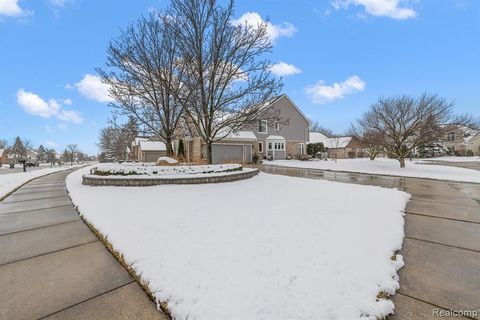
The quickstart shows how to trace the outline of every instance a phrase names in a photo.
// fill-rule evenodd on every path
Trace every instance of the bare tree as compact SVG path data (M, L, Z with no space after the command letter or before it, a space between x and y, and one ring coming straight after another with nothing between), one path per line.
M334 136L334 132L332 130L322 126L318 121L314 121L310 120L310 131L313 132L318 132L323 134L328 137L330 137Z
M157 137L165 142L168 155L173 155L172 142L176 137L176 129L182 113L182 105L178 100L178 94L182 91L184 71L184 65L178 55L177 43L173 37L170 26L171 20L168 16L152 13L147 17L143 17L122 31L119 37L110 43L107 54L107 64L108 70L97 69L104 83L108 84L110 88L110 94L115 101L110 104L118 114L131 116L138 120L147 133Z
M7 149L8 147L8 141L5 139L0 139L0 149Z
M234 10L234 1L230 0L223 7L215 0L174 0L168 17L172 17L175 40L178 44L181 60L186 69L185 85L176 96L182 101L187 120L195 129L195 133L203 139L207 146L207 161L212 164L212 144L251 122L264 111L263 106L277 95L281 87L281 80L275 80L271 77L270 62L262 59L265 54L271 51L272 47L267 31L267 25L263 23L253 26L247 23L233 24Z
M65 151L65 155L69 155L67 156L71 158L70 159L71 165L73 165L73 162L75 158L76 153L79 152L78 145L76 144L69 144L68 146L67 144Z
M348 134L358 139L363 148L368 154L370 160L374 160L377 156L382 150L384 135L378 132L372 131L362 131L360 127L353 125Z
M380 98L354 125L356 132L362 137L373 135L381 145L382 150L395 157L399 161L401 169L405 167L405 158L409 156L413 149L422 144L444 140L446 133L461 125L469 126L478 124L479 121L467 115L455 116L453 112L453 107L454 103L432 94L424 94L417 98L406 96L402 96L386 98Z

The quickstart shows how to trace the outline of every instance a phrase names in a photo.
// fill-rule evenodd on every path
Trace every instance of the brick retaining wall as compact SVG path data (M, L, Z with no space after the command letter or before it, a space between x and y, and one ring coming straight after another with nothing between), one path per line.
M193 174L191 178L164 178L158 177L132 178L128 176L116 176L112 177L92 175L84 175L82 183L85 185L98 186L148 186L170 184L197 184L218 183L238 181L251 178L259 173L259 169L252 169L254 170L243 171L236 173L231 173L219 174L214 176L200 177L195 177Z

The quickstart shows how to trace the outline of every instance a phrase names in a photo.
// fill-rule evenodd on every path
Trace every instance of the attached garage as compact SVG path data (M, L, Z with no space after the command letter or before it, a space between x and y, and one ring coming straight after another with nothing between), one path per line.
M252 144L222 144L218 143L212 145L212 159L213 163L217 164L233 162L236 163L248 163L252 162Z

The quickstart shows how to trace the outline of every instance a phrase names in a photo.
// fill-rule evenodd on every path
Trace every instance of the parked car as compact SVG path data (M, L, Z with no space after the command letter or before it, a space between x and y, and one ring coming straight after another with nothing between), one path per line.
M36 160L27 160L25 164L26 167L39 167L39 162Z

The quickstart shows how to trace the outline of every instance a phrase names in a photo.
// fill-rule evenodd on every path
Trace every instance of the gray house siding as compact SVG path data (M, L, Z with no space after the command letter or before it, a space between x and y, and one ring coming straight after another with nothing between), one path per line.
M258 140L264 140L271 135L276 135L283 136L288 142L289 140L296 141L308 141L309 135L309 123L302 114L285 94L275 101L272 104L265 112L265 118L267 118L269 113L277 115L280 119L279 130L276 130L274 121L267 121L267 133L260 133L259 130L258 121L263 119L261 115L254 123L245 126L242 130L249 130L253 131ZM287 122L285 124L281 122Z

